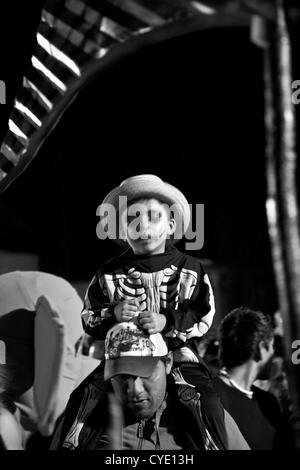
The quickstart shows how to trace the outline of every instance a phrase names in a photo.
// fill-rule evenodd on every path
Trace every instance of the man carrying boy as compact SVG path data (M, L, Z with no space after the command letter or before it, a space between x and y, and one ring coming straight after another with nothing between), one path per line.
M115 323L107 334L105 342L105 355L104 378L98 367L98 372L94 373L92 382L89 377L73 392L55 433L50 450L153 450L201 450L214 449L204 422L199 404L201 397L194 387L182 381L176 384L177 368L171 373L173 357L167 346L166 342L160 333L150 335L143 329L132 322ZM228 442L228 450L249 450L249 447L231 416L224 409L224 418ZM82 400L82 390L86 392ZM91 404L87 411L87 402Z
M209 432L209 441L207 448L227 449L227 443L223 409L212 385L212 379L209 369L197 354L197 339L204 335L211 326L215 312L213 292L208 278L199 260L178 251L170 240L178 231L185 234L190 222L190 208L184 195L175 187L164 182L155 175L140 175L127 179L107 195L102 204L114 206L121 224L120 231L130 248L118 257L100 266L88 289L82 314L83 325L86 333L100 340L104 340L109 329L119 322L133 322L150 334L162 333L168 340L169 348L173 351L174 363L177 371L177 383L182 381L193 385L200 393L203 419ZM119 202L125 202L124 207Z

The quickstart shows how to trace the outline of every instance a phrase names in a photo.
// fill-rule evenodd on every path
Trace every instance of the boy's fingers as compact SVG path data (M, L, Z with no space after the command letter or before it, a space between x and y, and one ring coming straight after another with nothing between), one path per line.
M140 318L145 318L152 319L153 317L153 313L151 312L145 311L140 313Z
M126 305L125 307L124 305L124 310L129 311L135 312L137 311L137 307L133 305Z
M126 300L127 303L131 305L139 306L139 301L138 303L137 299L130 299Z
M141 323L150 322L151 320L151 318L147 316L140 316L139 319Z
M127 311L123 311L122 316L123 318L127 317L131 319L131 318L135 317L135 312L131 312L126 310Z
M154 328L149 328L148 331L149 334L154 334L158 332L158 330Z
M137 308L133 306L128 305L124 305L122 311L124 314L129 313L135 314L137 312Z
M126 310L136 312L138 309L139 308L135 305L128 304L123 307L126 309Z
M146 329L153 328L154 325L148 321L143 321L145 322L140 322L140 325L144 328Z
M123 315L122 318L123 321L127 321L132 319L132 316L127 315Z

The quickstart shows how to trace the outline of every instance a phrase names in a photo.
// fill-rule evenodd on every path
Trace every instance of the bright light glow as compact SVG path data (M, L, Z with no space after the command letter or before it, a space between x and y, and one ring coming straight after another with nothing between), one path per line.
M290 217L294 219L297 217L298 212L297 207L296 200L293 194L289 194L287 195L288 203L288 211L289 217Z
M11 162L15 165L18 163L19 157L19 156L15 154L15 153L7 144L3 143L1 146L1 153Z
M38 95L41 100L49 110L50 111L52 110L53 106L52 104L40 90L29 80L25 77L24 76L23 82L23 86L30 89L34 90Z
M6 171L5 173L0 167L0 183L3 179L4 181L4 179L7 175Z
M53 83L64 92L67 90L67 89L64 83L60 80L47 68L34 56L33 56L31 60L33 67L40 71L42 73Z
M96 55L97 58L102 58L107 53L108 49L106 48L100 48Z
M81 72L79 68L76 63L65 54L48 41L46 38L39 33L37 33L37 41L38 43L48 54L52 56L67 67L75 74L79 77L81 76Z
M272 225L275 224L276 224L277 218L277 213L275 200L273 198L269 198L266 202L266 208L269 221Z
M42 123L28 108L18 101L16 99L15 104L15 108L18 109L21 113L25 115L39 127L41 127Z
M103 17L101 22L100 31L119 41L123 41L125 40L131 36L131 32L126 28L121 26L109 18L105 17Z
M25 143L28 139L28 138L14 122L13 122L10 118L8 123L9 125L9 129L18 137L22 140L25 140Z
M196 10L197 10L202 13L207 14L211 14L211 15L215 13L216 11L216 10L212 8L207 6L208 5L203 5L202 3L194 1L192 4Z

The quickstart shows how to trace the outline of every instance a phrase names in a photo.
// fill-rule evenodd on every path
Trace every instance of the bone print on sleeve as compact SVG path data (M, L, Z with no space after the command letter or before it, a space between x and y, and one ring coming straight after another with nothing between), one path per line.
M179 282L177 287L178 295L177 301L173 295L173 303L166 301L166 306L161 309L161 313L165 315L167 319L165 330L166 335L170 337L177 338L184 342L190 338L203 336L208 330L212 324L215 312L215 308L214 297L211 285L208 276L204 271L203 267L199 264L199 270L195 270L184 268L180 269Z
M136 299L140 304L139 310L142 311L146 309L146 295L145 288L142 281L142 277L141 273L134 268L130 268L127 273L127 275L124 275L118 282L115 292L114 296L115 300L119 301L132 299Z
M114 314L114 308L117 303L131 299L137 299L140 304L140 311L146 309L146 296L145 289L141 280L141 274L133 268L129 269L127 273L121 272L117 273L113 271L107 274L100 268L98 272L94 277L87 291L84 303L84 308L82 315L83 325L85 332L98 339L104 340L108 331L117 321Z
M113 300L114 282L109 283L110 279L105 280L104 276L99 269L93 278L87 290L84 301L84 307L81 316L84 331L95 338L100 340L104 340L107 332L116 322L114 315L114 307L115 303Z

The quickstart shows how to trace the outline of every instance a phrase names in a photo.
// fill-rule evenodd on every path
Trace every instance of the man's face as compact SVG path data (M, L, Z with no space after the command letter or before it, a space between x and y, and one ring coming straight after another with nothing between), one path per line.
M111 381L113 388L117 398L123 406L126 411L130 413L130 415L137 419L151 418L163 402L166 392L166 375L170 372L171 366L170 364L165 365L160 359L150 377L144 378L128 375L119 375L112 378Z
M142 199L129 206L127 212L127 222L126 239L135 254L150 254L148 255L163 253L165 250L166 239L175 231L175 221L170 216L167 205L155 199Z

